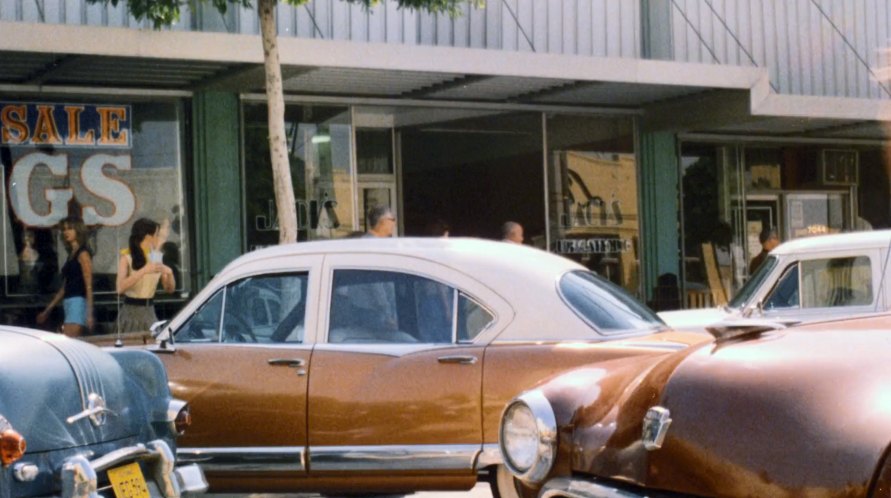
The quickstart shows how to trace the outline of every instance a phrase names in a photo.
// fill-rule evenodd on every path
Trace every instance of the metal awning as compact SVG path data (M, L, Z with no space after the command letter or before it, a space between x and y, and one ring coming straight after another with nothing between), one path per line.
M476 104L511 104L640 111L646 129L695 133L885 139L885 124L891 122L891 103L875 100L777 95L770 92L766 69L635 59L603 58L491 50L280 38L283 85L286 94L322 97L340 97ZM0 22L0 93L51 93L60 89L114 89L120 91L185 92L221 90L244 94L263 93L265 82L260 37L247 35Z

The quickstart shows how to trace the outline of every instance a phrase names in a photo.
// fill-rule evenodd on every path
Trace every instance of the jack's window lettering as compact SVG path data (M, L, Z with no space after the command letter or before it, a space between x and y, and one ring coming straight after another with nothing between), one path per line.
M481 306L446 284L420 276L397 272L362 270L336 270L334 274L334 282L330 308L328 343L452 343L471 339L488 325L492 316Z
M277 274L245 278L230 284L218 292L193 315L181 328L176 337L177 342L272 343L302 343L304 339L304 323L306 304L307 274Z

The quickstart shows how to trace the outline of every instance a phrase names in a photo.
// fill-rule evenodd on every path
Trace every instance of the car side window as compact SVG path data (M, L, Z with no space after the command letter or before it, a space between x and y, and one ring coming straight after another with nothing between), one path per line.
M454 343L455 305L457 290L445 284L422 276L390 271L356 270L336 270L331 298L328 339L328 343Z
M872 275L871 259L866 256L858 256L801 261L801 299L803 308L862 306L871 304L873 300Z
M799 272L797 264L787 268L770 294L764 302L764 310L797 308L800 306L799 279Z
M306 304L307 273L295 274L280 274L251 277L234 282L217 292L196 311L179 329L175 337L177 342L274 343L302 343L304 338L304 323Z
M203 304L198 309L177 331L175 337L175 341L179 343L196 343L219 342L219 328L225 292L224 289L217 292Z
M231 343L302 343L304 338L304 322L306 307L306 291L308 276L305 272L300 274L280 274L256 276L242 279L227 286L222 325L222 342Z
M459 296L457 324L457 338L459 342L468 342L474 339L494 321L494 316L481 305L471 298L462 293Z

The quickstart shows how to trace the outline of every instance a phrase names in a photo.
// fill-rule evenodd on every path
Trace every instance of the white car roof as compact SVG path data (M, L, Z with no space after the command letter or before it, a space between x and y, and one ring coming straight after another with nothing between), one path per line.
M574 261L530 246L490 240L469 238L369 238L303 242L264 248L241 256L225 267L208 287L219 281L230 281L255 271L268 260L270 268L279 266L286 260L307 256L358 255L367 261L377 253L383 256L402 256L429 261L457 270L489 288L509 304L514 314L509 333L500 335L498 340L540 340L554 334L562 338L589 339L596 337L588 325L567 307L556 290L559 277L570 271L588 269Z
M561 274L570 270L585 269L582 265L560 256L525 245L474 238L425 238L421 237L391 238L375 238L369 237L306 242L274 246L250 252L234 260L221 271L219 275L226 275L251 262L267 259L314 254L341 254L352 253L401 255L433 260L462 270L484 281L486 275L499 275L502 279L508 269L513 277L521 279L526 275L535 276Z
M776 247L771 253L777 255L797 254L833 250L837 250L888 247L891 243L891 230L855 232L807 237L785 242Z

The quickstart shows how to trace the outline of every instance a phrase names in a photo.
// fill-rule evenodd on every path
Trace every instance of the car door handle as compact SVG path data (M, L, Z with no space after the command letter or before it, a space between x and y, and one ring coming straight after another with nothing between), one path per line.
M278 365L293 367L301 367L305 366L305 361L302 359L275 358L267 360L267 364L274 366L280 366Z
M477 357L468 355L452 355L448 356L443 356L438 358L439 363L464 364L475 364L477 361Z

